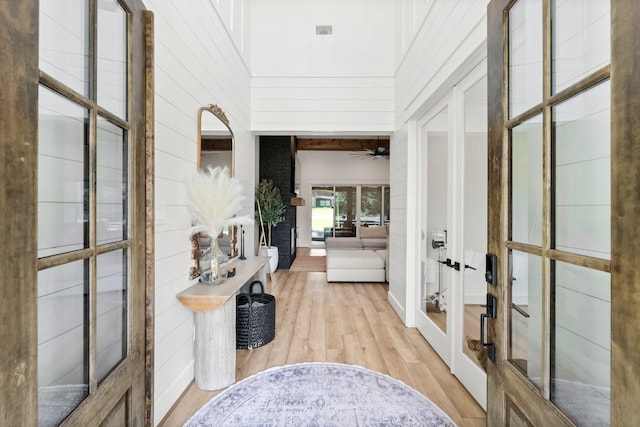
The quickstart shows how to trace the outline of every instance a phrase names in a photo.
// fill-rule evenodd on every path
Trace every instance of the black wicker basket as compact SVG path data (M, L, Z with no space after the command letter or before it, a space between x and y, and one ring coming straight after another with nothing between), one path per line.
M241 293L236 296L236 348L241 349L249 349L259 347L272 341L275 336L275 325L276 305L275 296L264 293L264 285L259 281L253 281L249 287L250 293ZM261 289L260 293L253 293L253 286L259 284Z

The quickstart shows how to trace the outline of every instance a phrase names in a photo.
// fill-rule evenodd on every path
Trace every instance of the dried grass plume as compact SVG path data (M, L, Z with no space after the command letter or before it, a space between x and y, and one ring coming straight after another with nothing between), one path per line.
M242 203L246 198L243 193L242 182L236 178L231 177L228 167L220 168L208 167L206 171L197 171L187 183L191 212L195 225L191 231L192 233L205 232L215 238L229 225L251 223L252 219L245 216L238 216L242 207Z

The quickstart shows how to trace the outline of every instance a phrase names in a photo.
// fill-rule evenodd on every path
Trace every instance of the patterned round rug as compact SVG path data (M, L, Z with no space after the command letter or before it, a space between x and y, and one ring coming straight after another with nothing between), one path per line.
M229 387L204 405L185 425L190 427L201 426L438 426L455 426L452 420L439 408L422 394L403 383L386 375L359 366L328 363L303 363L269 369L247 378Z

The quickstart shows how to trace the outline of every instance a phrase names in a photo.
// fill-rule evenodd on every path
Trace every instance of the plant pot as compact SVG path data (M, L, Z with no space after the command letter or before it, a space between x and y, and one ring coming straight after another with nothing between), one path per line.
M269 265L269 273L274 273L277 269L279 260L278 255L278 246L271 246L267 247L260 247L260 255L265 256L270 256Z

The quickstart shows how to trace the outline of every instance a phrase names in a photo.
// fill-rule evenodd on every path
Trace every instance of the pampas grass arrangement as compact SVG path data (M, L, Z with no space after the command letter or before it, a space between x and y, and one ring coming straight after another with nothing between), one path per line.
M224 280L227 275L228 257L219 250L217 239L226 227L237 224L243 224L252 222L251 218L244 216L238 216L245 198L241 182L231 176L228 168L214 168L208 167L206 171L197 171L188 182L188 194L194 225L191 230L192 235L198 233L211 236L211 247L204 252L210 251L211 256L206 258L211 260L212 265L205 265L202 271L201 278L202 282L217 284Z
M229 225L252 223L251 218L238 215L242 207L242 203L246 198L243 194L242 182L236 178L231 177L227 166L222 169L218 167L214 168L208 167L206 171L197 171L188 183L188 196L195 225L192 229L192 234L202 232L210 235L215 239Z

